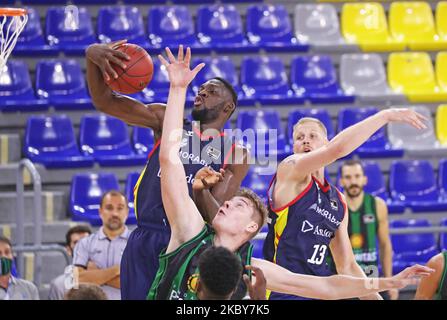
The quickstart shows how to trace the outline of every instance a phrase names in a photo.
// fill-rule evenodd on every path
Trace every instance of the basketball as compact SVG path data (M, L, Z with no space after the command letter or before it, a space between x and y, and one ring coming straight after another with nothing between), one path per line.
M130 58L130 60L125 62L128 68L124 69L115 64L111 63L112 68L117 72L118 78L109 80L107 83L112 90L124 94L133 94L142 91L149 84L152 79L153 73L153 62L146 50L139 46L134 44L123 44L116 49L127 54Z

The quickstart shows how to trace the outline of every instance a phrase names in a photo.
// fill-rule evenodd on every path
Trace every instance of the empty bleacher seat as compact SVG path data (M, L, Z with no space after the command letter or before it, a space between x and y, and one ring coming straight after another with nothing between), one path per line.
M439 167L438 176L440 192L443 199L447 201L447 159L441 159L439 162Z
M48 45L45 40L41 25L39 13L36 9L31 7L26 8L28 15L28 20L23 31L22 31L17 40L16 46L14 48L14 55L33 55L37 54L41 55L54 53L55 48Z
M136 153L139 154L143 154L147 156L153 147L154 145L154 135L153 130L149 128L135 127L134 127L132 135L132 141L133 147Z
M388 66L388 79L390 87L396 92L405 94L411 102L426 102L447 101L447 91L443 91L438 85L430 56L426 53L393 53L389 55Z
M308 51L308 45L299 42L293 35L293 29L286 7L283 5L266 5L253 5L248 8L246 16L247 36L249 41L254 45L270 51Z
M446 146L447 146L447 104L442 105L438 106L436 114L436 130L437 138L441 145Z
M390 192L393 200L403 202L406 206L411 208L415 212L440 211L447 209L447 202L441 199L436 177L432 166L428 160L406 160L404 161L394 161L391 166L390 171Z
M443 250L447 250L447 232L442 232L444 233L440 233L440 249ZM441 222L441 226L447 227L447 218L444 218Z
M133 172L129 173L126 179L125 190L125 194L128 201L129 211L129 216L126 222L128 224L136 224L136 220L134 202L134 188L139 178L140 174L140 173L136 172Z
M59 109L91 109L93 108L90 96L89 96L84 76L82 72L81 67L77 61L73 59L52 59L45 61L40 61L36 66L36 88L38 96L48 100L50 104Z
M12 60L10 59L0 72L0 111L29 111L46 110L48 107L48 101L45 99L39 99L36 95L33 89L28 68L24 61Z
M428 120L424 122L427 127L428 128L420 130L408 124L395 122L388 124L388 136L391 143L395 148L403 148L408 151L415 152L424 153L428 155L433 153L439 146L439 142L437 141L433 121L430 110L424 106L414 106L410 108L425 116Z
M290 143L293 147L293 127L301 118L305 117L309 117L316 118L322 122L325 126L327 130L328 139L332 139L334 135L334 127L332 123L330 115L327 109L321 108L315 108L313 109L304 109L294 110L290 112L288 116L288 120L287 131Z
M438 50L447 48L447 41L443 41L436 32L434 19L430 5L428 2L418 1L413 2L406 1L396 2L391 3L389 11L390 34L397 40L406 43L411 50Z
M341 37L337 12L335 8L332 4L297 4L294 11L295 35L299 42L307 43L318 48L323 47L327 47L334 51L343 50L346 43L342 36Z
M142 15L137 7L127 6L107 6L99 9L97 20L98 37L101 42L105 43L125 39L130 43L136 44L145 48L149 46L149 42L146 38L144 25Z
M299 96L309 100L313 103L348 103L354 101L354 96L345 94L343 90L340 87L338 82L335 68L330 57L323 55L316 55L312 56L299 56L294 58L291 63L291 79L292 87L296 94Z
M241 82L245 95L256 100L262 104L287 104L304 103L304 98L296 96L290 86L283 62L276 56L250 56L243 58L241 65Z
M259 160L267 160L266 157L276 157L280 160L284 158L289 152L279 115L276 111L270 110L251 110L247 111L241 111L238 115L236 128L241 130L242 132L242 137L237 137L241 140L251 149L252 156L255 156ZM244 130L247 130L246 134L243 134Z
M341 56L340 67L340 80L341 86L346 93L351 95L355 95L358 100L363 101L404 101L406 97L401 94L397 94L391 90L388 84L386 71L381 57L377 54L344 54Z
M417 263L424 265L433 256L439 252L434 235L431 233L418 233L416 234L395 234L391 235L391 239L394 253L393 258L393 274L396 274L405 268ZM412 219L410 220L402 220L392 221L390 224L390 228L397 229L407 228L430 227L431 225L429 221L424 219Z
M444 18L447 16L447 2L445 1L440 1L437 6L436 9L436 28L437 32L440 37L442 42L447 42L447 19Z
M386 16L382 5L378 3L347 3L343 5L341 16L342 33L348 43L358 44L363 51L396 51L405 49L405 43L391 36L388 26Z
M46 37L49 44L54 47L68 54L83 54L87 46L96 42L96 35L95 35L89 11L84 7L75 7L71 10L68 10L69 7L54 7L48 9L46 17Z
M203 48L199 42L195 33L195 28L192 16L188 7L179 5L173 5L171 6L155 6L149 9L148 16L148 33L151 45L151 48L162 49L169 47L173 49L177 49L178 45L182 44L186 47L191 47L194 53L208 51L209 48Z
M102 195L106 192L112 190L119 190L119 183L114 173L82 173L80 174L75 174L72 179L70 194L70 209L72 216L72 220L77 221L85 221L94 226L98 226L102 224L99 214L100 202Z
M249 105L254 103L253 99L245 96L243 92L239 83L239 79L236 67L233 62L231 58L227 56L219 56L221 57L210 58L212 57L203 58L199 58L193 59L192 66L195 66L201 63L205 63L205 67L199 72L192 82L192 88L194 93L197 94L199 87L206 82L211 79L215 77L219 77L224 79L228 81L234 88L238 95L238 105Z
M393 148L389 142L387 137L385 128L383 127L377 131L363 144L355 151L360 157L372 157L376 158L389 157L399 157L403 156L403 148ZM367 107L363 108L345 108L340 111L338 115L338 130L339 132L371 116L377 113L378 109L374 107Z
M436 57L435 71L436 75L436 79L439 86L439 89L444 92L447 92L447 52L439 52Z
M80 130L80 143L82 151L87 155L91 155L102 166L118 166L141 165L145 163L147 157L143 154L135 154L131 146L127 127L125 123L118 119L102 115L86 115L81 119Z
M250 44L246 38L243 29L242 19L240 13L234 5L227 4L206 6L201 6L197 12L197 33L199 40L204 47L208 47L220 52L239 52L252 51L257 48Z
M268 188L275 172L275 168L270 167L252 166L249 170L246 176L243 180L241 184L242 187L245 187L253 191L267 203L267 194Z
M70 118L64 115L54 115L52 116L29 116L27 123L24 141L24 154L32 161L36 163L40 163L49 168L89 167L93 166L93 157L82 155L78 146L75 135L73 126Z

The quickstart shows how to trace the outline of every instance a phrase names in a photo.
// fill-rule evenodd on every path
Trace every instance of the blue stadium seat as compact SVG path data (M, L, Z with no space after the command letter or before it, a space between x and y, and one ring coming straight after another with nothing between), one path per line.
M140 173L136 172L132 172L128 174L126 181L125 190L125 194L127 198L128 202L129 210L129 216L126 222L128 224L136 224L137 220L135 215L134 198L134 189L135 185L138 180Z
M42 164L48 168L64 168L89 167L93 167L93 157L82 155L78 146L75 135L73 126L70 118L64 115L42 116L30 116L27 121L24 142L24 153L31 161Z
M28 13L28 20L23 31L18 37L16 45L14 49L14 56L27 55L43 55L55 53L55 49L46 43L40 21L40 17L38 12L32 7L27 7L26 9Z
M92 101L88 93L83 73L79 64L75 59L52 59L51 60L41 61L36 65L36 88L38 96L42 98L48 99L50 105L52 105L57 109L93 109Z
M293 36L293 27L286 8L284 5L274 5L261 4L257 5L253 5L248 8L246 18L246 27L248 40L255 46L260 47L269 51L306 51L309 49L309 45L300 42Z
M54 7L48 9L46 17L46 38L49 44L53 47L68 54L83 54L87 46L96 42L96 35L95 35L89 11L84 7L79 8L76 10L67 10L66 7Z
M263 251L264 239L253 239L250 241L253 246L253 251L252 256L255 258L262 259L264 258L263 253Z
M135 154L131 146L127 126L125 123L118 119L104 115L86 115L81 119L80 130L80 142L81 148L85 154L93 156L95 160L102 166L119 166L142 165L146 162L147 157L143 154Z
M347 94L340 88L337 78L336 70L329 56L321 55L315 55L313 56L298 56L293 59L291 65L291 77L292 87L298 96L303 97L313 103L352 103L356 97Z
M106 43L123 39L127 39L129 43L135 44L147 48L149 47L149 43L146 37L142 15L137 7L127 6L109 6L103 7L99 10L97 20L98 38L101 42Z
M447 202L441 199L434 171L430 162L426 160L421 160L413 161L407 160L405 161L393 161L390 170L390 191L393 200L402 202L409 207L415 212L440 211L447 210Z
M241 80L242 88L246 96L254 99L262 104L270 105L287 104L294 104L303 103L304 99L296 96L290 86L283 62L278 57L272 56L251 56L243 58L241 65Z
M248 134L242 134L242 136L236 136L239 140L243 141L244 145L251 149L252 156L255 156L259 160L263 159L266 160L266 157L277 157L278 161L284 159L290 152L281 124L280 118L278 112L271 110L250 110L246 111L240 111L238 115L236 128L242 131L249 130ZM256 130L254 136L249 136L253 129ZM268 129L276 130L276 136L271 134L274 134Z
M136 153L138 154L142 154L146 156L147 156L152 149L154 145L154 135L153 130L149 128L135 127L134 127L132 135L132 141L133 147Z
M154 59L153 62L154 66L154 70L152 79L149 85L140 93L142 101L146 103L159 102L166 103L168 98L169 90L170 85L169 78L166 68L162 65L158 59ZM187 100L187 107L191 104L194 99L194 95L190 89L188 89L186 100Z
M147 29L151 45L151 48L161 50L167 47L177 50L179 44L182 44L186 47L190 47L194 53L198 53L209 52L209 48L203 48L195 34L195 30L194 21L188 7L179 5L169 6L155 6L149 9L148 16L148 25Z
M208 47L219 52L245 52L257 50L257 48L250 44L245 37L241 16L235 5L208 5L206 6L201 6L197 12L197 33L199 40L204 47Z
M376 133L354 152L358 154L360 157L371 158L396 157L402 157L404 152L403 149L394 149L387 139L385 128L381 128ZM361 108L355 107L353 108L343 108L338 114L338 130L339 132L371 116L377 113L378 109L374 107L369 107Z
M173 3L178 4L196 4L209 3L213 3L216 1L214 0L172 0Z
M305 117L309 117L316 118L322 122L325 126L327 130L328 135L328 139L332 139L334 135L334 127L332 123L330 115L327 109L321 108L315 108L313 109L306 109L294 110L289 113L288 119L288 123L287 128L289 140L290 145L293 146L293 127L301 118Z
M443 199L447 201L447 159L443 159L439 161L439 173L438 171L439 182L440 192Z
M210 58L212 57L202 58L197 58L193 60L192 65L193 67L201 63L205 63L205 67L199 72L195 78L192 83L192 88L194 93L197 94L199 87L204 83L214 77L219 77L224 79L231 83L238 95L238 105L254 105L254 99L245 96L241 88L235 66L232 60L227 56L220 56L222 57Z
M70 194L70 209L73 221L85 221L90 223L91 225L96 226L103 225L99 214L100 201L103 194L108 191L113 190L120 190L118 181L114 173L82 173L80 174L75 174L72 179Z
M439 253L434 235L431 233L422 233L418 234L395 234L391 235L391 239L394 253L393 260L393 274L396 274L405 268L417 263L422 264L426 264L431 257ZM431 225L429 221L425 219L412 219L410 220L402 220L392 221L390 224L390 228L396 229L405 228L430 227Z
M444 233L440 233L440 249L443 250L447 250L447 232L442 232ZM441 222L441 224L440 225L445 227L446 225L447 227L447 218L444 218Z
M73 0L71 1L75 4L86 4L90 5L95 4L107 4L112 5L118 2L116 1L118 0ZM67 1L65 0L65 4Z
M48 103L47 99L39 99L36 95L33 89L28 68L24 61L10 60L8 62L0 74L0 111L31 111L48 110Z
M246 176L242 181L241 186L249 189L253 191L267 203L267 194L268 188L275 172L270 168L266 168L258 166L252 166L249 170Z

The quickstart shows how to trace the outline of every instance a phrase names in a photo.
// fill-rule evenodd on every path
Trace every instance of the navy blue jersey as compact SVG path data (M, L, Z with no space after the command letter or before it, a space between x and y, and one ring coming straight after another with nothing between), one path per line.
M224 168L235 146L232 139L225 137L223 133L216 137L206 137L201 134L198 128L191 123L185 121L181 148L179 152L180 158L184 165L190 196L192 196L192 185L196 172L206 165L217 171L221 168ZM160 178L159 147L161 141L157 141L153 149L149 155L147 163L136 184L134 190L134 198L135 210L138 226L153 228L164 230L169 230L169 226L162 202Z
M269 230L264 245L264 257L269 260L295 273L320 276L327 276L332 274L326 262L329 250L329 245L344 217L346 206L339 191L325 180L325 186L321 185L319 181L313 177L307 187L290 203L280 208L273 208L272 203L273 186L276 180L276 175L270 186L268 194L269 200ZM276 293L272 293L269 298L274 298Z

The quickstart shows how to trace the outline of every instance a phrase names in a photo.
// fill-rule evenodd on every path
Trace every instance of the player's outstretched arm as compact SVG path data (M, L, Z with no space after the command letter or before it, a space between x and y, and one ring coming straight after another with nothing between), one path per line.
M342 299L367 296L379 292L394 289L401 289L409 285L416 284L420 277L430 275L434 270L425 266L415 265L390 278L359 278L343 275L337 275L326 277L320 277L293 273L282 267L265 260L252 258L252 264L262 270L267 281L267 289L277 292L310 298L327 300Z
M392 109L383 110L368 118L342 131L336 136L325 146L309 153L301 154L296 154L283 161L278 168L278 175L289 177L289 179L300 180L309 174L351 153L369 139L374 133L385 125L391 122L401 122L406 123L420 129L427 128L423 122L426 118L422 115L410 109L404 108L390 108Z
M161 62L166 68L168 72L170 81L170 87L166 112L163 123L163 134L161 140L159 159L161 171L161 187L163 204L171 227L171 238L166 253L172 252L181 245L195 236L203 229L204 222L196 206L189 195L184 167L179 156L180 144L182 137L184 107L186 98L187 87L199 71L203 68L204 64L200 64L191 71L189 66L191 58L191 53L189 47L184 57L183 47L180 45L177 60L168 48L166 50L169 62L160 55L159 58Z
M160 136L163 119L165 111L165 104L157 103L146 105L130 97L118 94L112 91L104 81L116 77L116 72L112 69L112 64L118 65L125 68L129 58L126 54L115 49L120 45L124 44L127 40L123 40L107 44L92 44L86 50L87 82L90 94L94 105L97 110L118 118L129 124L144 127L153 128L156 138Z

